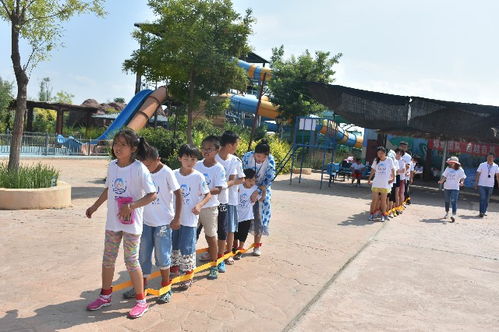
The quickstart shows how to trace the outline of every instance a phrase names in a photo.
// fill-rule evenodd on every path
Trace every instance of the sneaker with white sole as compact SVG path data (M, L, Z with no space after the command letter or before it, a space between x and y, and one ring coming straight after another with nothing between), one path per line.
M136 295L135 289L133 288L130 289L124 293L123 294L123 298L126 299L135 299Z
M255 247L253 250L253 256L257 256L257 257L261 256L261 251L260 247Z
M368 220L369 221L374 221L374 215L370 214Z
M210 261L212 260L211 258L211 254L210 256L209 252L205 252L203 253L198 256L201 262L202 261Z
M234 265L234 263L235 263L233 258L232 257L228 257L230 258L226 259L225 263L228 265Z
M157 300L156 299L156 303L161 304L169 303L172 296L172 292L170 289L169 291L159 296Z
M130 311L128 314L128 317L132 319L135 319L140 317L144 315L144 313L148 311L149 307L149 305L145 302L141 302L137 301L135 305Z
M99 295L99 297L95 300L87 305L87 310L91 311L95 311L100 309L106 306L110 306L111 304L111 295L107 296Z

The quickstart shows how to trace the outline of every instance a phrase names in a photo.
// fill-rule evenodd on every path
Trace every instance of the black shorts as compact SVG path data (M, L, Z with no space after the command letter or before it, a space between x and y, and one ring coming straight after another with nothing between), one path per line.
M218 208L218 221L217 230L218 240L225 241L227 238L227 232L226 228L227 224L226 218L227 220L228 208L228 204L220 204Z
M400 177L400 175L396 175L395 187L398 187L396 188L400 187L400 180L401 182Z
M247 238L253 220L245 220L247 221L239 222L237 233L236 231L235 236L235 240L242 241L240 242L245 242Z

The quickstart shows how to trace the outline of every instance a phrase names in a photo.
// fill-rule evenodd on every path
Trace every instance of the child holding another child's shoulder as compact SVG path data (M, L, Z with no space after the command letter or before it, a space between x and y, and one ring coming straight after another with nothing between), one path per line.
M235 235L233 250L234 253L238 250L243 250L251 225L254 220L254 209L255 201L251 201L251 196L259 189L256 185L256 172L252 169L244 169L245 179L243 183L238 186L238 194L239 202L237 207L238 223L238 229ZM241 253L237 253L233 258L238 261L241 257ZM264 197L260 196L257 197L262 202Z
M174 274L181 272L187 274L191 274L196 266L196 233L198 222L200 212L204 205L210 200L211 196L210 192L203 174L194 169L200 155L200 151L195 147L188 144L183 144L179 150L179 160L182 166L174 172L181 189L183 200L183 206L180 217L181 227L177 230L173 231L172 238L172 245L173 249L172 256L172 265L171 272ZM192 284L192 278L180 284L180 287L185 290L189 288Z
M151 173L153 181L157 189L158 198L144 208L144 222L140 245L139 260L144 276L144 289L147 288L147 279L152 271L152 255L154 249L155 260L162 276L161 287L165 287L171 285L170 276L171 256L172 248L172 230L180 229L180 215L182 207L182 198L178 182L172 170L161 162L157 148L149 147L141 160ZM171 289L160 295L157 300L158 304L168 303L172 295ZM135 291L133 288L123 294L125 298L131 298L135 297Z

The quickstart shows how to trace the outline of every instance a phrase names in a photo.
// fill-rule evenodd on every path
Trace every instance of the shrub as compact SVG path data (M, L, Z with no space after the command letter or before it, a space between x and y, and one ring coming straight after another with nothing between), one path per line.
M5 188L24 188L28 189L45 188L56 186L59 175L59 172L52 167L53 166L44 165L40 163L34 165L20 166L16 171L9 171L6 163L0 163L0 187Z
M273 135L265 137L268 141L270 146L270 151L274 158L276 163L276 167L278 170L281 166L281 164L291 148L290 144L283 140L280 140L278 136ZM248 139L242 135L236 154L239 156L241 156L248 151ZM291 163L289 159L279 174L284 174L290 172ZM253 141L251 146L251 150L254 150L255 146L260 141Z
M170 168L174 169L179 167L179 162L177 157L177 153L178 149L186 140L185 133L180 131L175 132L176 137L173 136L173 131L167 130L161 127L157 127L155 128L146 128L142 129L139 133L149 144L157 148L160 156L163 163L167 164Z
M39 108L35 108L34 112L33 131L38 132L54 132L55 128L55 124L57 115L57 112L53 110L43 109Z

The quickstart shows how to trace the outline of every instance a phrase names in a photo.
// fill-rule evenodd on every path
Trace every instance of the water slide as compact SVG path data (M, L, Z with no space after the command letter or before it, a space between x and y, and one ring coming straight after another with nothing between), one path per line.
M358 148L361 148L363 143L363 138L364 137L347 132L336 123L330 120L324 120L323 123L318 126L317 130L321 133L330 137L333 137L338 143ZM231 104L231 108L236 111L240 111L255 114L258 102L258 100L255 96L249 95L244 96L240 95L230 95ZM265 77L265 81L271 80L272 75L271 68L260 67L238 59L238 65L246 71L250 79L262 81ZM258 112L259 115L265 118L274 119L279 115L278 107L269 102L267 98L263 97Z

